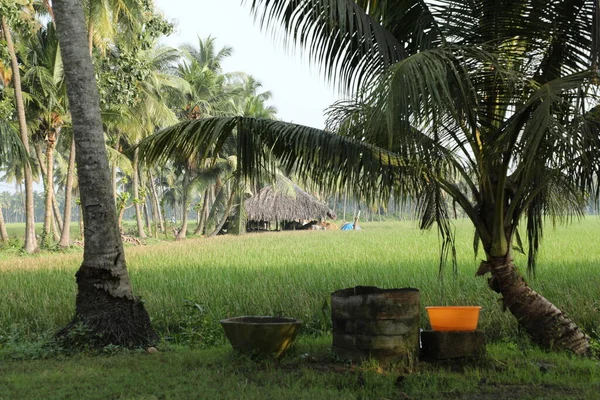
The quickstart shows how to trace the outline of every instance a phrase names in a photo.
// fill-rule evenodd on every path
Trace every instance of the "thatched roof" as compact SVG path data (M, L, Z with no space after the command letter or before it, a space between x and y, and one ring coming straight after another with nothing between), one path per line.
M292 183L293 193L287 193L272 186L268 186L260 190L259 194L250 198L245 201L245 207L248 219L254 221L313 220L329 218L336 219L335 212L330 209L326 204L320 202L296 185Z

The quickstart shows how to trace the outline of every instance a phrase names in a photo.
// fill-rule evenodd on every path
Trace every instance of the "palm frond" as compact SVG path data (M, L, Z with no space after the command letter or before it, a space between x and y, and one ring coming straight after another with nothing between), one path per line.
M259 19L261 27L274 27L278 25L284 28L285 42L294 42L309 49L310 58L322 66L322 70L327 79L340 84L342 89L351 91L359 87L366 81L384 71L386 67L405 57L405 45L391 32L379 23L382 17L380 13L375 13L375 18L370 16L363 7L367 4L376 11L379 1L357 2L350 0L295 0L287 1L251 0L252 13Z
M0 165L4 165L10 159L29 160L29 157L20 138L18 129L11 123L5 120L0 120Z

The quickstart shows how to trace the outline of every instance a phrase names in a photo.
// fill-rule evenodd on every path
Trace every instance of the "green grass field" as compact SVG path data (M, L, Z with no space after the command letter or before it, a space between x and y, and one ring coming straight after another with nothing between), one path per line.
M331 291L357 285L375 285L381 287L415 287L420 289L422 307L430 305L483 305L480 326L490 340L514 341L519 335L514 318L500 309L497 294L488 289L485 279L473 277L479 262L472 252L472 227L465 221L457 221L458 253L458 272L456 277L448 267L440 277L438 273L438 244L436 232L421 232L410 222L390 222L363 224L363 231L313 231L270 233L190 239L183 242L163 242L142 247L127 247L126 256L136 295L142 296L157 329L164 336L179 340L192 329L190 319L203 324L204 345L223 342L218 320L228 316L265 314L293 316L304 320L304 333L318 334L330 330L327 304ZM80 251L69 250L63 253L42 253L31 256L17 256L11 253L0 259L0 289L3 299L0 309L0 331L16 330L26 334L41 334L54 331L66 323L72 315L76 290L74 275L83 255ZM579 223L548 229L540 255L536 277L529 279L530 285L568 312L592 337L599 337L600 302L597 278L600 258L600 218L590 217ZM189 303L198 303L205 312L201 315ZM518 256L516 262L525 269L525 256ZM422 312L422 326L426 328L427 318Z
M126 255L135 293L142 296L156 328L162 337L158 355L107 347L101 353L68 355L47 344L49 337L72 317L76 290L74 275L83 256L80 248L25 256L10 248L0 251L0 399L193 399L197 398L234 399L503 399L591 399L600 391L600 365L597 359L581 359L565 354L550 354L536 349L518 329L513 317L498 306L498 295L487 288L485 280L473 277L479 263L472 253L472 229L466 221L457 221L458 249L458 272L455 276L450 268L438 275L438 244L436 232L421 232L410 222L364 223L362 231L322 231L249 234L239 237L196 238L180 242L157 242L141 247L126 247ZM488 338L488 356L476 361L382 367L373 362L354 366L332 356L328 302L331 291L357 285L376 285L382 287L415 287L421 290L422 329L428 324L423 308L428 305L483 305L479 326ZM600 308L597 272L600 262L600 219L591 216L580 223L547 229L536 277L528 280L533 287L569 313L593 338L599 339ZM301 318L305 323L297 344L282 361L252 360L236 355L226 344L218 321L224 317L249 314L279 314ZM515 262L525 268L525 257L520 254Z
M449 363L421 363L408 369L396 366L381 366L371 361L360 365L344 363L332 358L328 351L330 340L300 338L296 346L280 361L254 360L233 353L229 348L221 347L206 350L167 348L156 354L119 351L110 355L89 356L82 354L67 358L41 360L0 362L0 400L31 399L57 400L72 399L117 399L126 400L171 399L175 400L198 399L314 400L457 399L525 399L586 400L597 399L600 388L600 368L597 360L573 358L562 354L548 354L535 349L521 349L493 344L488 346L488 356L478 360L457 361Z

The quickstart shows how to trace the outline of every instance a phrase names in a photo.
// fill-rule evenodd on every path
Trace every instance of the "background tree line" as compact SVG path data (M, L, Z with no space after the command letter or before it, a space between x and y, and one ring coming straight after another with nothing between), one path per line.
M88 34L89 51L92 56L99 89L102 118L111 168L112 182L120 222L125 218L136 217L136 235L143 237L166 232L166 224L173 219L182 221L179 238L186 236L185 224L188 214L201 216L202 230L213 229L223 217L232 186L229 181L236 154L214 154L211 163L201 164L192 160L173 161L159 166L141 165L135 146L144 138L160 129L180 121L215 116L243 115L264 118L276 118L276 109L267 103L272 96L254 78L242 72L225 73L221 64L234 50L230 47L217 48L215 38L199 38L197 43L185 45L178 49L159 46L159 38L172 32L172 26L155 9L152 1L106 2L89 0L83 2ZM65 224L79 220L78 189L72 131L61 56L52 10L46 1L30 0L2 0L0 4L3 25L0 46L0 135L5 150L0 153L0 181L17 188L16 193L3 192L0 201L0 229L6 222L26 222L25 251L31 252L40 247L69 246L71 239ZM39 241L34 231L34 222L44 222Z

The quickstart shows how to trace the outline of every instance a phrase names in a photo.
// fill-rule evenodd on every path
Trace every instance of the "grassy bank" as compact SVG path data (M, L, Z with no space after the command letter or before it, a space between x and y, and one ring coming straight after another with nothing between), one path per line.
M135 292L144 299L155 326L164 338L176 342L208 346L225 342L217 320L228 316L257 314L294 316L305 321L304 334L318 335L329 331L330 325L327 302L332 291L357 285L374 285L382 287L415 287L420 289L422 307L429 305L483 305L480 323L489 340L518 341L520 336L513 317L498 306L498 295L487 288L485 280L473 277L479 262L472 253L472 228L467 221L457 221L458 251L458 272L455 277L450 268L438 275L438 244L436 232L421 232L411 222L389 222L365 224L362 231L322 231L249 234L240 237L224 236L211 239L192 239L182 242L167 242L141 247L127 247L126 254ZM67 322L73 313L75 294L74 274L83 256L79 250L61 253L43 253L31 256L4 255L0 260L0 289L3 299L0 309L0 331L4 337L49 334ZM599 337L600 302L596 283L600 257L600 226L599 218L591 217L582 222L547 230L540 256L537 277L529 279L531 286L569 313L592 337ZM517 265L525 267L525 256L518 256ZM426 315L422 312L422 328L427 326Z

